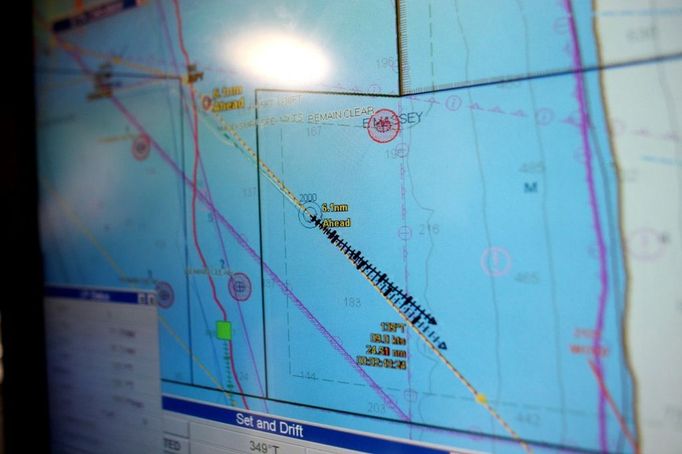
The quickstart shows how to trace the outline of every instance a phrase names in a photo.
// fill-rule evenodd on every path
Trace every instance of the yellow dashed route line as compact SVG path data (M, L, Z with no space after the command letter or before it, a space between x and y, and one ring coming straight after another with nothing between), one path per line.
M224 393L226 397L232 400L233 394L222 387L222 385L219 381L193 352L172 327L164 317L158 314L159 319L161 323L178 344L191 358L200 368L204 372L211 382L215 385Z
M416 326L410 322L408 318L397 309L392 301L386 297L365 273L361 272L362 275L426 344L475 398L476 402L485 408L488 412L523 448L528 453L533 452L528 445L495 410L489 403L486 396L478 391L464 376ZM289 200L308 216L312 215L301 202L284 184L277 176L257 155L230 125L225 122L219 114L213 113L215 117L226 131L231 132L232 140L253 158L270 179ZM41 177L42 181L72 222L79 228L86 237L96 248L120 277L125 277L124 273L108 252L100 244L94 236L67 205L47 179ZM179 76L168 74L156 68L144 65L100 52L86 49L66 42L60 45L67 51L74 51L80 54L108 60L115 64L127 66L159 77L170 78L179 78ZM164 318L158 314L162 324L181 347L190 354L192 358L214 383L228 396L232 397L231 393L223 388L217 380L196 356L189 349ZM194 85L190 84L193 97L195 95ZM187 83L187 77L182 77L182 82ZM345 257L352 263L348 256Z
M174 74L167 73L158 68L146 65L140 63L125 59L121 57L94 50L84 48L68 42L64 42L59 45L65 50L76 52L81 55L93 57L104 60L116 65L125 66L157 77L178 79L182 76Z
M486 396L475 388L470 382L443 354L433 342L429 339L396 307L395 303L385 296L379 287L364 272L360 271L363 276L382 297L427 345L474 397L476 402L482 406L505 430L509 435L521 445L526 452L533 452L530 447L497 412L490 404ZM236 145L249 155L254 158L268 177L291 202L307 215L312 215L301 202L285 185L279 178L257 155L239 135L234 128L224 121L220 114L214 113L213 117L221 124L222 130L230 133L232 137L229 137ZM355 265L348 255L344 254L351 264Z
M118 276L123 282L128 282L127 276L122 269L113 258L92 233L84 224L71 208L56 190L52 184L47 178L41 177L40 180L57 202L63 212L67 217L81 232L102 256ZM225 389L219 381L210 371L202 361L195 355L163 316L157 311L158 317L162 325L179 345L191 358L207 376L211 382L215 384L230 400L234 396L229 390Z
M50 181L46 178L40 176L40 180L54 198L62 211L67 217L83 234L104 258L120 278L125 278L125 274L116 262L108 252L97 240L91 232L83 223L80 219L56 190Z

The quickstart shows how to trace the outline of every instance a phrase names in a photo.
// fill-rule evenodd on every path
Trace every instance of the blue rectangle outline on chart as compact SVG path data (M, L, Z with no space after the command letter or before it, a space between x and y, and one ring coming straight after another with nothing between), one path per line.
M44 286L44 297L63 298L113 303L149 305L152 293L136 291L90 288L50 286Z
M69 30L87 25L95 21L109 17L121 12L138 6L142 2L139 0L112 0L81 12L74 15L57 20L52 25L52 31L55 33L65 32Z

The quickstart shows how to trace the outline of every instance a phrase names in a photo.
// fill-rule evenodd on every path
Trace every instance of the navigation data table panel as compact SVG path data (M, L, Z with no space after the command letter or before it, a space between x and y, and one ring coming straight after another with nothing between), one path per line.
M52 435L55 452L95 452L106 453L129 452L159 452L161 445L161 415L158 334L154 294L149 292L115 291L106 289L63 287L46 287L45 309L48 338L48 366Z

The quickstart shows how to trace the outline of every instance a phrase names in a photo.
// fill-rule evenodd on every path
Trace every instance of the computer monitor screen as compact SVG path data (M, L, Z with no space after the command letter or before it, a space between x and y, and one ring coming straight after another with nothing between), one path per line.
M682 450L682 17L682 1L608 0L391 1L249 0L35 0L34 5L37 133L51 437L54 452L151 453L492 452L673 453Z

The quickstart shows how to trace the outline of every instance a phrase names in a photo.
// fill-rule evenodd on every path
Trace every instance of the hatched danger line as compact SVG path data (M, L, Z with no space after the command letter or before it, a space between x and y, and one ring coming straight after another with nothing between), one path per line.
M485 394L478 391L460 371L443 353L446 348L445 342L442 349L431 338L440 340L438 336L432 332L427 335L431 326L436 324L435 318L415 303L411 298L389 281L383 273L379 274L377 270L362 257L360 252L351 248L345 241L341 240L336 231L322 225L322 221L313 214L284 183L266 163L261 160L259 154L250 147L231 125L225 122L221 116L214 114L213 119L218 122L221 127L217 133L253 160L257 167L278 190L284 196L302 212L309 217L322 232L326 234L332 244L343 253L346 258L360 271L362 275L424 342L427 346L467 389L473 396L477 404L482 406L527 453L533 452L528 444L499 414L490 404ZM399 297L405 311L386 295L385 291L393 297ZM413 318L422 328L413 323ZM409 299L410 305L404 304Z
M436 334L432 327L437 324L435 317L415 302L412 296L407 294L388 279L386 274L382 273L364 258L361 252L353 248L338 235L337 231L324 225L321 219L314 215L310 215L311 222L323 232L334 246L336 246L379 291L394 308L434 343L441 350L447 350L446 343Z
M118 13L138 6L144 4L146 0L114 0L86 10L81 13L55 21L52 26L53 33L59 33L87 25L90 23L112 16Z

